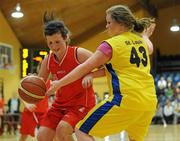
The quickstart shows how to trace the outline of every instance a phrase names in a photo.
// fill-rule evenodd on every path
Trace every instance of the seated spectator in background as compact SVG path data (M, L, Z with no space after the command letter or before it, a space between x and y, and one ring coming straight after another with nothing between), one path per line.
M163 109L164 115L164 117L167 124L172 124L173 123L174 115L174 109L173 105L169 99L166 100L166 105L164 107L164 111Z
M158 101L161 107L162 107L163 109L166 104L167 96L164 94L160 94L158 97Z
M172 79L173 78L169 76L167 79L167 88L173 88Z
M160 104L159 102L157 105L157 109L155 115L153 119L153 123L156 124L163 123L164 127L168 126L167 125L163 115L163 109L161 105Z
M8 113L13 115L9 117L11 119L9 119L13 124L14 132L16 135L17 127L18 124L17 124L19 120L20 114L20 100L15 92L14 92L12 96L8 101Z
M173 104L174 106L174 124L178 123L178 117L180 117L180 92L175 99Z
M157 83L158 93L160 94L164 94L165 90L167 86L167 82L163 76L162 75L160 79Z
M180 82L178 82L175 88L174 94L176 98L179 93L180 95Z
M165 93L166 97L172 101L174 100L174 95L173 88L172 87L168 87L165 91Z
M98 93L95 92L95 96L96 104L97 104L101 101L99 96Z

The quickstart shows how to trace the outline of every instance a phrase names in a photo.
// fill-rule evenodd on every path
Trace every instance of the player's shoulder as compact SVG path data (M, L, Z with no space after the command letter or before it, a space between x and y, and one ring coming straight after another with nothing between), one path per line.
M86 59L87 61L87 57L88 59L93 53L90 51L84 48L80 47L78 47L77 50L76 54L77 60L81 63L83 63Z
M80 47L78 47L77 50L77 55L92 54L92 52L84 48Z

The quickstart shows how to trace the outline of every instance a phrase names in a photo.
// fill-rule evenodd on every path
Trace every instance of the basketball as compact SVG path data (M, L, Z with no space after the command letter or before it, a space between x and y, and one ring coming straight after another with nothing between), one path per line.
M18 91L20 98L24 100L25 102L33 104L37 103L43 99L44 99L46 90L46 85L44 80L37 76L27 76L21 80L20 83L18 90Z

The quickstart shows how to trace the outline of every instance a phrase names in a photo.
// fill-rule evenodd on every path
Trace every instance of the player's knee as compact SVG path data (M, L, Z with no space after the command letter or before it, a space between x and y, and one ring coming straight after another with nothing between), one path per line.
M65 136L69 136L73 134L73 128L69 125L63 124L59 124L56 129L56 135L57 137L62 139L65 138L67 137Z
M75 134L77 137L77 138L81 137L81 133L82 135L81 131L78 130L80 129L75 128Z

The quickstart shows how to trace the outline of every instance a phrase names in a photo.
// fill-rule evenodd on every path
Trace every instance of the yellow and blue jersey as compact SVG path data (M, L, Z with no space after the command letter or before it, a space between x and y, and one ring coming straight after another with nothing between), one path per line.
M127 32L120 35L111 38L107 40L105 40L112 48L112 57L110 61L106 65L108 82L110 90L110 94L111 96L110 101L117 105L119 105L125 108L131 109L144 110L151 110L155 108L156 107L157 99L156 100L154 81L152 76L150 73L150 60L148 54L148 49L146 44L143 38L140 36L131 32Z
M148 49L146 44L143 38L135 33L127 32L120 35L111 38L105 41L112 47L112 57L110 61L106 65L106 73L110 91L110 97L106 100L103 101L98 104L87 114L83 120L78 123L77 128L85 133L95 136L100 137L105 137L105 136L121 132L122 130L126 130L131 138L137 140L142 141L147 133L149 125L150 124L156 108L157 99L155 93L154 81L152 76L150 73L150 60L148 54Z

